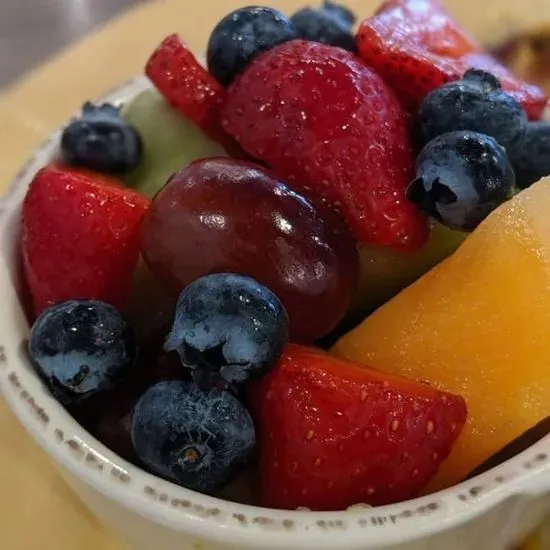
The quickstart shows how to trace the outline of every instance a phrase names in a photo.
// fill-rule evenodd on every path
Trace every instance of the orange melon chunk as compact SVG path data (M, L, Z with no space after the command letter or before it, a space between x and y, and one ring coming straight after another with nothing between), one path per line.
M443 390L460 394L467 399L469 414L467 425L432 486L432 490L452 485L462 480L475 467L512 440L550 414L550 179L546 178L524 191L492 213L468 238L453 255L399 294L339 341L333 350L336 354L414 379L426 381Z

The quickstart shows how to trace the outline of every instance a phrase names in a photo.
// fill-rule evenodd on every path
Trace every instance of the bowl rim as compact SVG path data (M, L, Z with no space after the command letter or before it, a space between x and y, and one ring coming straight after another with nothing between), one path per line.
M86 431L49 393L32 369L21 345L28 334L28 327L9 274L5 248L13 244L6 238L10 223L18 219L19 206L30 181L38 169L55 157L60 133L58 129L34 153L12 182L0 203L0 234L4 238L0 268L0 290L9 295L6 306L11 315L0 315L0 331L3 341L0 346L0 387L10 408L42 448L60 465L86 484L120 505L142 516L172 529L221 543L236 542L260 548L334 548L340 546L344 536L347 548L363 549L380 545L408 542L456 527L482 515L496 506L527 494L540 495L550 492L550 435L498 467L443 491L402 503L373 508L357 506L344 511L324 512L275 510L236 503L194 492L152 475L118 456ZM146 77L138 77L125 83L103 96L100 101L123 102L151 86Z

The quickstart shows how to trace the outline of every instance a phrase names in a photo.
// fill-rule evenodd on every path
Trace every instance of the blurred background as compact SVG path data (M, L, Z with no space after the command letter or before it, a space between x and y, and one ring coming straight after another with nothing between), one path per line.
M62 48L103 24L126 9L144 3L149 0L0 0L0 88L4 88L26 72L42 62Z
M92 32L123 12L156 0L0 0L0 92L26 73L40 65L60 51ZM530 67L531 77L540 82L536 69L545 66L544 77L547 77L550 60L550 24L548 20L550 0L524 0L520 4L514 0L485 0L481 5L474 0L442 0L451 10L460 23L464 24L476 37L489 46L503 46L504 41L507 51L501 52L516 69L525 70L527 65L538 65ZM181 4L174 2L170 6L182 6L181 16L173 19L175 27L183 32L191 46L198 44L203 48L209 28L222 16L241 5L246 4L245 0L208 0L204 3L194 3L189 0L180 0ZM288 12L307 4L319 4L323 0L269 0L266 4ZM340 0L364 16L383 0ZM153 28L136 30L146 37L151 36ZM190 13L201 12L201 18L197 21ZM530 36L522 36L517 40L527 29ZM516 39L512 45L508 39ZM159 28L159 39L162 32Z

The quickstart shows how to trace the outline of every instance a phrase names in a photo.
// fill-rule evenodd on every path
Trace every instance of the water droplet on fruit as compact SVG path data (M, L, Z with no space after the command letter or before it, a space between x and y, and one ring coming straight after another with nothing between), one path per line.
M253 277L279 295L289 314L292 333L303 342L320 337L335 325L348 307L357 269L357 253L355 244L349 233L336 235L337 223L329 223L332 216L325 217L319 207L315 208L305 199L292 191L260 166L227 159L210 159L194 163L178 173L156 197L151 207L145 228L144 251L150 268L177 292L193 280L208 273L225 271L242 273Z

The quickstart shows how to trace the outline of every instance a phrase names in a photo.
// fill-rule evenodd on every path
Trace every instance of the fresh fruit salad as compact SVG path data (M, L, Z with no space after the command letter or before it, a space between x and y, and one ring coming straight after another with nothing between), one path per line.
M547 434L550 427L550 295L549 290L550 124L541 120L548 100L543 91L515 76L469 36L435 0L390 0L360 24L349 8L329 1L286 15L269 7L244 7L224 17L211 32L205 68L177 34L167 36L144 64L151 86L122 105L87 103L63 131L56 160L36 173L23 202L20 245L26 282L33 303L28 351L34 367L53 395L90 432L119 455L151 473L192 490L234 498L280 509L340 510L357 504L380 505L411 499L425 492L451 486L498 464ZM250 482L249 491L227 491L238 476Z

